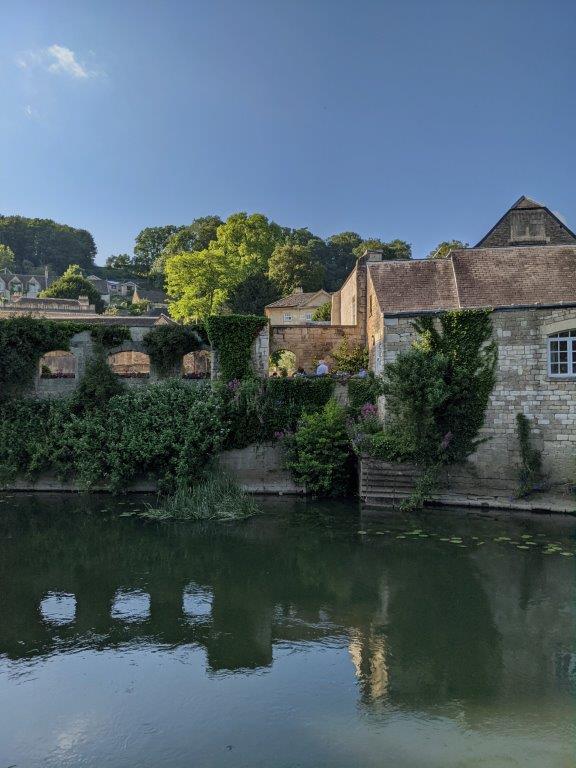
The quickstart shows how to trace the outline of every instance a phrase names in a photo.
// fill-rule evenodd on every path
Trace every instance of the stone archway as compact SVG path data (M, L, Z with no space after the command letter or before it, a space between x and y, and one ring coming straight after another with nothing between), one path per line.
M110 367L115 374L122 378L129 379L148 379L150 376L150 359L149 355L143 352L134 350L123 350L125 351L114 352L109 354L107 359Z
M39 362L39 375L41 379L75 379L77 374L76 365L76 358L72 352L64 350L55 350L46 353L42 356Z

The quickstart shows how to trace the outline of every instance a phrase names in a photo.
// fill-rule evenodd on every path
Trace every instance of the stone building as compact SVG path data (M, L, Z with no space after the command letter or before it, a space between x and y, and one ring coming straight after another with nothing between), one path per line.
M523 413L531 419L535 444L542 450L545 466L554 484L576 483L576 235L546 207L522 196L478 244L471 248L454 250L443 260L383 261L381 252L368 251L332 300L332 323L355 324L359 338L369 347L371 369L378 373L412 343L416 335L411 322L420 315L437 315L446 310L470 308L490 308L499 352L498 376L485 421L484 436L488 438L472 459L478 479L488 482L492 488L510 489L516 485L519 456L515 414Z
M272 326L285 325L301 325L313 322L313 315L317 308L331 301L331 294L322 289L315 292L304 292L302 288L296 288L292 294L269 304L265 308L265 314Z
M47 270L42 274L29 274L15 273L4 267L0 272L0 302L5 301L14 301L21 297L28 297L33 298L37 296L39 292L48 287L52 283Z

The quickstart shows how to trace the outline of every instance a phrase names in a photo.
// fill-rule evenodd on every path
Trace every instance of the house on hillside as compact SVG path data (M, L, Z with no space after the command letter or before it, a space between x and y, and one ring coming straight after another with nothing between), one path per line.
M161 289L147 289L136 287L132 296L132 303L145 301L149 303L151 309L162 310L167 310L169 301L168 297Z
M523 413L531 419L534 442L541 452L553 483L575 483L576 475L576 235L548 207L522 196L473 248L453 250L445 260L383 261L381 251L367 251L332 301L332 324L355 326L357 338L369 348L370 366L377 374L416 338L412 320L421 315L438 315L444 311L469 308L492 308L492 319L499 352L498 379L486 417L484 435L488 439L472 458L480 479L490 480L492 487L515 482L519 460L516 413Z
M137 287L136 283L130 280L124 281L117 281L99 277L96 275L89 275L87 279L99 293L100 297L106 304L110 304L113 297L117 296L124 297L131 296Z
M315 292L303 292L303 288L297 288L292 294L269 304L265 308L265 313L269 320L271 326L284 325L302 325L313 322L313 315L315 310L322 305L331 301L331 294L322 289Z
M0 272L0 300L9 301L13 301L20 297L36 297L39 293L50 285L52 281L49 276L47 271L43 274L29 274L15 273L4 267Z

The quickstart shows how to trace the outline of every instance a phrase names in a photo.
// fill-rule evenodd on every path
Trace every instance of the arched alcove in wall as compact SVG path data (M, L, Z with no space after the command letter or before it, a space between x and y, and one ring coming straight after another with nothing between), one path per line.
M147 354L139 351L130 350L110 354L108 357L108 363L113 372L123 378L148 378L150 375L150 359Z
M182 360L182 377L186 379L201 379L210 378L211 366L211 353L207 350L197 350L184 356Z
M39 362L39 370L40 378L48 379L51 378L76 378L76 361L75 357L71 352L63 350L55 350L46 353L41 358Z

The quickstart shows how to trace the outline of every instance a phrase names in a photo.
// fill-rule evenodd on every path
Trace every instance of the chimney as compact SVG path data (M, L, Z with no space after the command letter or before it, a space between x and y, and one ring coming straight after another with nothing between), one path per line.
M294 288L294 294L301 294L303 293L303 289L301 286L299 287Z

